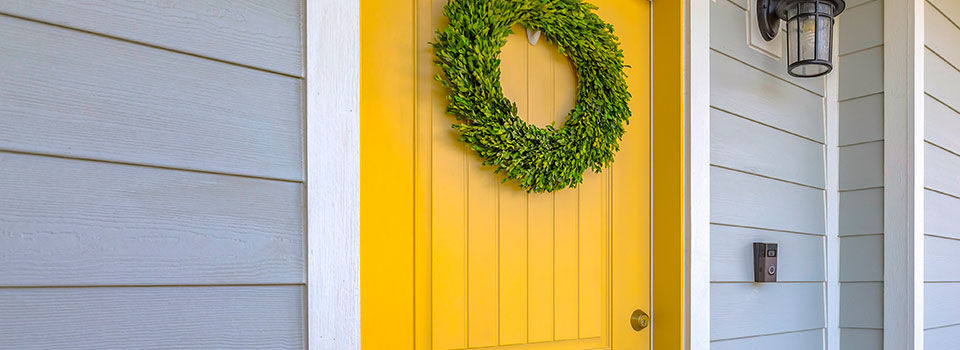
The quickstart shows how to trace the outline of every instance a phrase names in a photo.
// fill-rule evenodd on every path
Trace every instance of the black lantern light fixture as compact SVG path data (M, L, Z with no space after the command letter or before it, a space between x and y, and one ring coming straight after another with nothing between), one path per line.
M787 23L787 66L789 75L797 77L817 77L828 73L833 69L832 58L834 17L842 12L845 6L845 0L756 0L759 30L763 38L768 41L773 40L779 32L781 19Z

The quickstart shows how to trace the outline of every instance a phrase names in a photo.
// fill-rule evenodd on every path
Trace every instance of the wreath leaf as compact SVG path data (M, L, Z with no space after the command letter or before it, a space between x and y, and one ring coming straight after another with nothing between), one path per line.
M436 32L435 42L431 43L435 54L435 63L441 70L436 79L449 90L447 112L458 119L453 126L460 134L460 141L466 143L481 159L483 164L495 166L494 172L505 174L504 181L515 180L521 188L531 192L548 192L579 185L587 168L597 173L612 163L631 113L627 105L631 97L627 88L624 70L623 54L613 28L593 12L597 7L582 0L449 0L442 13L449 19L449 26ZM542 128L526 123L519 117L516 104L503 96L500 80L500 51L516 22L529 29L542 31L544 38L558 47L558 51L573 63L578 79L575 107L569 112L567 120L559 127L551 125Z

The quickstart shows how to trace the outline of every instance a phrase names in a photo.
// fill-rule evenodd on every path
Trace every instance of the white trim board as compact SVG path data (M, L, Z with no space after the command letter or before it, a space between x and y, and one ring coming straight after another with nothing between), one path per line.
M884 318L884 349L923 349L924 323L923 269L924 249L923 243L924 115L924 1L884 0L884 141Z
M840 350L840 266L839 227L839 189L840 185L839 166L839 132L840 128L839 117L839 73L826 75L824 92L825 114L825 176L825 213L826 217L825 254L825 311L826 319L825 342L825 350ZM839 65L839 33L842 29L842 17L836 19L835 29L833 33L834 45L832 61Z
M307 349L351 350L360 348L359 213L359 0L305 0L305 99L306 157L307 265Z
M710 345L710 109L710 0L686 0L684 13L686 30L684 47L685 55L685 140L685 223L686 237L684 254L686 266L686 349L709 349Z

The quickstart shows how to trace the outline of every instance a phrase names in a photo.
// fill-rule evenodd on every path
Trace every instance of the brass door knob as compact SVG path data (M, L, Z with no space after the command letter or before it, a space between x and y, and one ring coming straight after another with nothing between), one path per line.
M630 322L632 327L636 331L640 331L648 327L650 322L650 317L643 310L637 309L632 313Z

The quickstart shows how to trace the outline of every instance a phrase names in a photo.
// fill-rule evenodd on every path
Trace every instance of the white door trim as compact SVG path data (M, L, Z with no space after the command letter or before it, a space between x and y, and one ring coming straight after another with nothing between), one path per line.
M884 0L884 242L884 349L923 349L924 280L923 271L924 247L923 242L924 120L924 0Z
M710 0L686 0L684 13L685 29L685 87L685 153L686 157L685 178L685 227L686 297L686 349L709 349L710 343L710 52Z
M347 350L360 348L359 213L359 0L305 0L305 54L306 204L307 251L306 256L307 349L324 349Z

